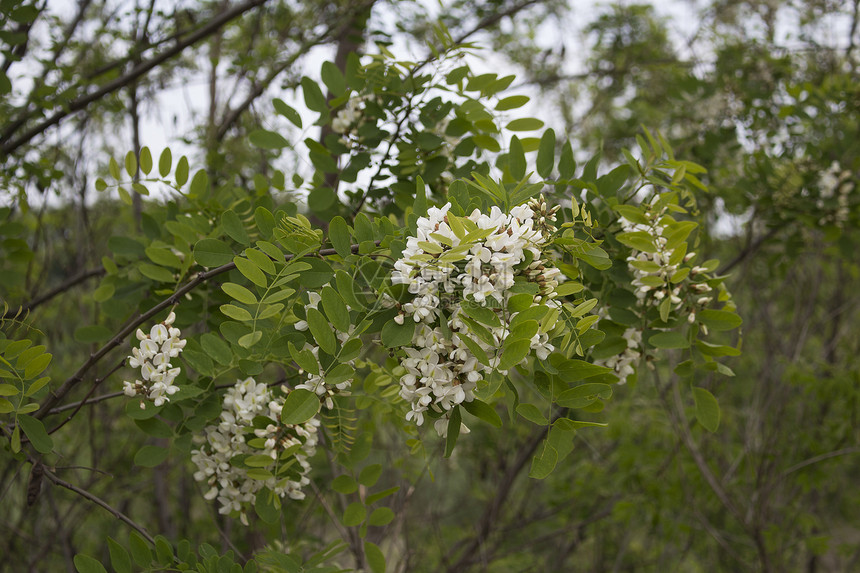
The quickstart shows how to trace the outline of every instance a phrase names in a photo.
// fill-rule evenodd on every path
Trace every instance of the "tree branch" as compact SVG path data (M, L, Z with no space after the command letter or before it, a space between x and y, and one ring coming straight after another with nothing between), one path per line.
M127 516L118 510L114 508L98 497L87 491L61 479L45 467L43 472L45 477L53 483L76 493L106 510L141 534L150 544L155 545L155 539L148 533L146 529L132 520ZM42 463L38 461L34 463Z
M208 271L198 273L195 277L177 290L173 294L143 313L129 320L127 324L109 341L85 361L83 365L56 390L50 393L40 408L34 415L37 419L42 419L50 413L52 408L80 382L88 371L111 351L122 344L127 336L144 323L162 311L181 302L185 295L201 284L214 277L234 269L237 265L231 262ZM310 255L327 256L338 254L334 248L320 249ZM351 245L352 252L357 252L361 245ZM296 255L285 255L285 261L292 260Z
M4 320L14 318L25 312L30 311L42 304L48 301L77 285L93 277L97 277L103 275L106 271L102 268L88 270L78 275L67 280L56 287L24 304L20 306L18 310L14 311L10 310L3 315Z
M97 89L91 93L71 101L67 106L29 129L14 139L10 139L18 127L13 119L13 129L6 131L0 138L0 152L7 156L49 128L101 98L124 87L176 55L186 48L209 36L230 21L263 4L268 0L248 0L248 1L220 14L196 31L163 52L133 67L129 72Z

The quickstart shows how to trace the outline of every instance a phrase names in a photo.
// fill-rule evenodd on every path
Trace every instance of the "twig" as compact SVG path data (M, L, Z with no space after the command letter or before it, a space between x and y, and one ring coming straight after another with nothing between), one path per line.
M3 154L8 155L50 127L57 124L66 117L81 110L106 95L118 90L143 76L151 70L180 53L185 49L212 34L228 22L240 16L246 12L263 4L268 0L248 0L248 1L218 15L205 25L163 52L149 59L142 62L120 77L100 87L93 92L73 100L56 113L30 128L16 138L10 140L15 130L7 130L3 135L0 150Z
M8 319L13 318L19 314L32 310L38 306L48 301L77 285L91 278L103 275L106 271L102 268L88 270L67 280L61 284L45 293L37 296L30 301L19 306L15 311L9 310L3 316L4 319Z
M201 284L214 277L236 268L235 262L231 262L205 272L201 272L171 295L145 312L132 319L109 341L85 361L83 365L56 390L50 393L40 408L34 415L38 420L44 418L57 404L66 395L82 380L87 371L95 365L111 351L122 344L127 336L142 324L169 307L179 304L185 295ZM316 250L315 256L328 256L338 254L335 248ZM359 251L360 245L351 245L351 252ZM291 260L296 256L289 254L284 257L285 262Z
M61 479L45 467L44 475L48 480L55 484L70 490L101 507L134 529L144 537L150 544L155 545L155 540L147 531L144 527L138 524L124 514L93 494L66 481Z
M70 421L80 410L84 406L100 384L114 373L125 365L126 359L124 358L105 375L95 380L90 390L84 399L78 403L77 407L65 420L48 432L49 434L53 434Z

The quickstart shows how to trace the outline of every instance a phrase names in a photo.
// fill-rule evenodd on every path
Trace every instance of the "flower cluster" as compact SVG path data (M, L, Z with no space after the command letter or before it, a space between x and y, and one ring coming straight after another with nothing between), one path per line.
M546 265L541 256L553 232L556 208L548 209L542 197L505 214L496 206L487 214L475 210L465 219L448 214L450 204L429 210L427 216L418 219L416 236L408 237L406 248L394 266L391 283L407 285L411 300L400 305L395 321L402 325L407 321L416 323L411 346L407 347L400 365L407 371L400 379L400 395L412 405L406 417L420 426L428 409L434 417L443 416L435 425L441 436L446 427L444 419L455 405L474 400L477 383L500 364L498 352L511 332L511 321L518 315L507 308L508 301L515 294L529 293L531 306L553 306L559 271ZM530 348L543 360L554 350L546 330L539 330L530 336ZM474 322L479 310L484 318ZM475 336L478 327L484 336Z
M254 502L256 494L266 486L280 498L304 499L302 487L310 483L306 475L310 468L308 460L314 453L318 438L319 419L314 418L301 425L284 425L279 422L285 397L276 397L266 384L258 383L251 377L238 382L227 391L218 423L206 427L204 436L195 437L200 447L192 451L192 460L199 470L193 475L197 481L206 483L209 488L205 495L206 500L218 499L221 506L218 513L227 514L238 512L243 523L247 524L246 507ZM269 457L275 465L267 479L254 479L248 476L247 469L243 469L241 461L251 455ZM298 465L288 473L278 472L292 465ZM284 456L288 450L293 453Z
M627 328L622 335L628 345L621 353L604 358L593 360L594 365L604 366L613 369L619 380L618 384L623 384L627 382L627 377L635 373L634 364L638 361L641 356L640 348L642 337L642 331L634 328Z
M363 107L359 98L353 98L346 102L343 108L340 110L332 121L332 130L336 133L344 135L348 135L352 129L356 126L363 116Z
M632 284L635 288L635 293L641 304L659 306L668 299L669 310L673 312L681 309L685 298L694 299L695 305L700 307L709 304L712 299L709 294L713 289L705 282L691 282L687 277L695 277L706 271L703 267L695 266L683 271L682 277L677 276L681 270L681 263L688 263L695 258L696 253L676 254L676 249L668 247L669 239L665 236L666 227L662 222L666 212L666 207L656 212L649 210L644 213L649 224L635 223L623 217L620 220L623 230L629 233L646 233L650 238L652 248L649 252L634 250L627 260L629 269L634 277ZM695 322L695 308L690 308L687 318L690 323Z
M838 162L834 161L828 169L819 178L818 185L821 198L817 203L818 208L825 208L825 202L836 198L836 210L828 217L823 217L820 223L824 224L830 222L840 226L848 220L849 214L849 196L855 186L851 172L843 169Z
M186 340L180 338L181 334L180 330L173 326L175 315L172 311L162 323L154 325L148 335L138 328L136 335L140 343L139 347L132 349L132 356L127 357L131 368L140 368L142 380L124 381L124 393L131 397L140 395L152 401L157 407L170 400L168 396L175 394L179 389L173 383L180 372L180 368L171 366L171 358L177 358L186 344ZM145 404L141 401L141 408L145 408Z

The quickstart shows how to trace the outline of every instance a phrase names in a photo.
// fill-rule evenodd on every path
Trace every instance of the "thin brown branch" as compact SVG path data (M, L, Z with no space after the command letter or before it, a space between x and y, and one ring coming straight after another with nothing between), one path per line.
M63 398L78 384L82 381L84 376L88 371L111 351L124 343L126 337L132 333L141 325L162 311L178 304L183 300L185 295L210 279L236 268L235 262L231 262L208 271L198 273L195 277L178 289L171 295L145 312L129 320L125 326L109 341L87 359L72 376L65 380L63 384L56 390L50 393L41 407L34 415L37 419L41 419L48 415L57 404ZM336 249L330 248L317 251L307 256L328 256L337 254ZM358 252L360 245L351 245L352 252ZM295 255L285 255L284 260L288 261L293 259Z
M106 272L103 268L97 268L88 270L67 280L61 284L45 293L34 298L30 301L21 305L16 311L9 310L3 316L4 320L14 318L25 312L30 311L42 304L48 301L90 278L101 276Z
M268 0L249 0L220 14L186 38L179 41L173 46L132 68L129 72L86 95L73 100L61 110L30 128L16 138L11 139L17 129L12 131L7 130L0 139L0 150L5 156L10 154L49 128L59 123L68 116L82 110L95 101L128 85L146 74L153 69L179 54L186 48L213 34L228 22L265 3Z
M144 527L138 524L121 512L90 492L61 479L45 467L44 475L47 479L56 485L63 487L74 492L104 509L131 527L143 536L150 544L155 545L155 540L147 531Z

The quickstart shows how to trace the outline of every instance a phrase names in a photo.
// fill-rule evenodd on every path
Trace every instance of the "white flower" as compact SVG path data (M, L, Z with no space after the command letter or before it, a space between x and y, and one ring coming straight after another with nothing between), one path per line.
M187 341L180 338L181 334L180 330L172 326L176 316L172 311L163 322L153 326L148 335L141 329L137 329L136 337L140 342L139 347L132 349L132 355L128 357L128 364L133 368L140 368L142 381L124 382L123 392L129 396L141 395L152 401L157 408L170 400L168 396L175 394L180 389L172 384L182 370L178 367L174 368L169 360L177 357L185 347ZM145 404L141 401L141 407L145 409Z

